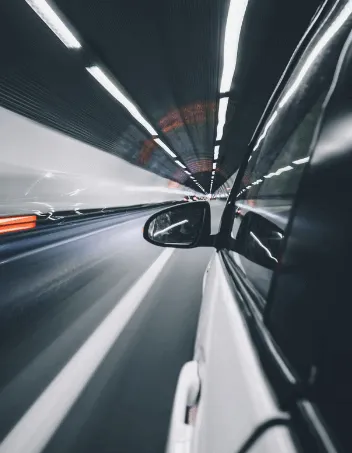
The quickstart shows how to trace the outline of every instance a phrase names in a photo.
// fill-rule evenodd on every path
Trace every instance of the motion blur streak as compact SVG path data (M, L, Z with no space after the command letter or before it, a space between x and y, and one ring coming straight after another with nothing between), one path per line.
M183 364L191 359L201 298L202 277L211 253L210 249L176 250L170 258L169 253L144 241L141 231L146 220L156 209L118 215L49 228L45 231L21 232L18 239L3 235L0 247L0 270L2 289L0 304L0 442L0 452L87 453L133 452L144 453L162 453L165 447L170 413L178 375Z
M0 453L40 453L56 429L81 393L93 374L101 363L134 313L167 262L173 253L173 249L166 249L126 294L88 339L51 383L2 443L0 447Z
M21 223L36 222L36 216L16 216L14 217L6 217L0 218L0 226L5 225L19 224Z
M36 224L36 216L18 216L14 217L8 217L0 218L0 234L11 232L26 230L30 229L35 228Z
M31 229L35 228L36 224L35 222L31 222L27 223L13 224L5 226L0 226L0 234L25 230Z

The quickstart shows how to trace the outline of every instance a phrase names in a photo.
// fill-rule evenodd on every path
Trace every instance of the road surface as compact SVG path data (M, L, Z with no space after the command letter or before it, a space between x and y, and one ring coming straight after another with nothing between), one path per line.
M165 444L171 407L178 374L183 364L191 359L200 304L203 273L212 253L212 249L174 250L155 247L142 239L142 228L147 215L135 214L91 221L82 226L58 228L50 235L18 245L0 246L1 301L0 306L0 439L0 453L99 453L163 453Z

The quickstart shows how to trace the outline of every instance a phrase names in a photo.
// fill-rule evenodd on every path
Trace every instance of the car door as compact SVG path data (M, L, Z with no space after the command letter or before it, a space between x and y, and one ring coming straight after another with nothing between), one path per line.
M299 368L291 366L264 322L273 284L280 269L282 258L289 235L289 227L302 178L309 162L324 106L342 48L351 28L351 2L337 2L311 39L272 109L251 144L247 160L240 170L226 208L227 214L221 232L228 232L228 237L219 253L214 256L205 281L203 301L197 335L193 365L195 385L193 395L199 395L187 402L195 408L189 424L185 450L194 453L237 452L258 426L271 420L273 426L248 450L252 453L299 452L304 444L303 451L336 452L325 427L311 414L306 417L312 424L297 441L297 427L284 421L286 417L292 418L290 401L301 379L308 382L313 367L310 359Z

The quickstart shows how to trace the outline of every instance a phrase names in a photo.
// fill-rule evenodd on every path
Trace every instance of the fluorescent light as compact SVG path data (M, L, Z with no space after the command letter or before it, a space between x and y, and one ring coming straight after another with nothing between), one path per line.
M219 102L218 119L217 131L217 135L216 140L221 140L223 133L223 129L225 124L227 107L228 105L228 97L224 98L221 98Z
M185 166L178 160L173 161L182 168L184 169L187 167Z
M214 161L213 166L213 170L215 170L217 165Z
M89 73L115 98L118 102L122 104L137 121L152 135L157 135L157 133L153 127L145 120L141 114L138 109L122 92L110 79L103 71L100 67L96 66L86 68Z
M163 143L161 139L157 138L153 140L156 142L154 143L156 143L168 153L172 158L176 158L177 157L175 153Z
M61 19L48 3L44 0L26 0L27 3L55 34L63 43L66 47L78 49L82 47L79 41Z
M219 150L220 146L218 145L214 147L214 160L217 160L219 156Z
M276 175L275 171L274 173L270 173L267 175L263 175L265 176L263 177L267 179L272 177Z
M228 12L225 34L224 47L224 52L223 71L220 88L221 93L227 92L230 90L232 81L236 66L237 56L241 29L248 1L249 0L231 0Z
M291 162L294 164L298 165L303 164L309 161L309 157L304 157L306 158L299 159L295 161Z
M185 172L186 174L191 175L191 173L189 171L185 170Z

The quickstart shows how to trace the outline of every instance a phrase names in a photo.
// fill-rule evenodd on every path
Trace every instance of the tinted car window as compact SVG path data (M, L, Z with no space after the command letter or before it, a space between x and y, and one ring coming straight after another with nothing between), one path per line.
M279 137L269 137L260 149L253 151L249 164L242 179L240 189L236 202L237 208L232 231L232 236L240 242L245 241L243 236L249 236L248 241L255 234L252 230L241 233L245 227L240 225L245 221L248 216L254 213L263 219L262 225L267 225L261 229L257 228L256 241L258 247L262 244L267 244L268 253L275 257L271 267L265 266L252 254L244 253L235 257L237 263L264 298L268 293L274 269L279 261L279 253L280 245L284 238L284 231L286 227L294 197L298 189L300 179L304 168L309 159L309 151L315 128L320 115L324 94L320 96L313 106L304 116L293 132L289 135L283 144L282 134L278 143L274 143ZM276 230L276 241L270 240L271 234ZM243 237L236 237L239 233ZM282 128L286 127L283 123Z
M291 210L301 179L305 167L309 161L309 154L316 127L321 115L323 103L331 83L344 40L349 30L348 23L344 24L335 35L331 35L331 25L340 13L344 3L342 2L339 8L335 9L312 40L293 72L286 86L254 142L251 154L243 174L238 192L235 197L235 213L232 231L232 237L237 240L237 235L241 233L241 240L245 234L253 237L253 231L247 228L246 232L241 232L241 225L247 214L252 212L273 224L269 231L283 231L281 241L283 242ZM249 283L253 285L263 297L267 297L274 269L263 265L263 261L259 262L255 257L261 256L259 250L254 251L253 247L271 243L267 226L260 235L258 229L256 236L259 241L251 242L252 254L242 254L232 251L232 255L240 271L244 273ZM279 253L276 265L280 263L280 250ZM278 242L274 244L277 252ZM273 252L267 247L269 252L274 256ZM326 43L324 48L322 42Z

